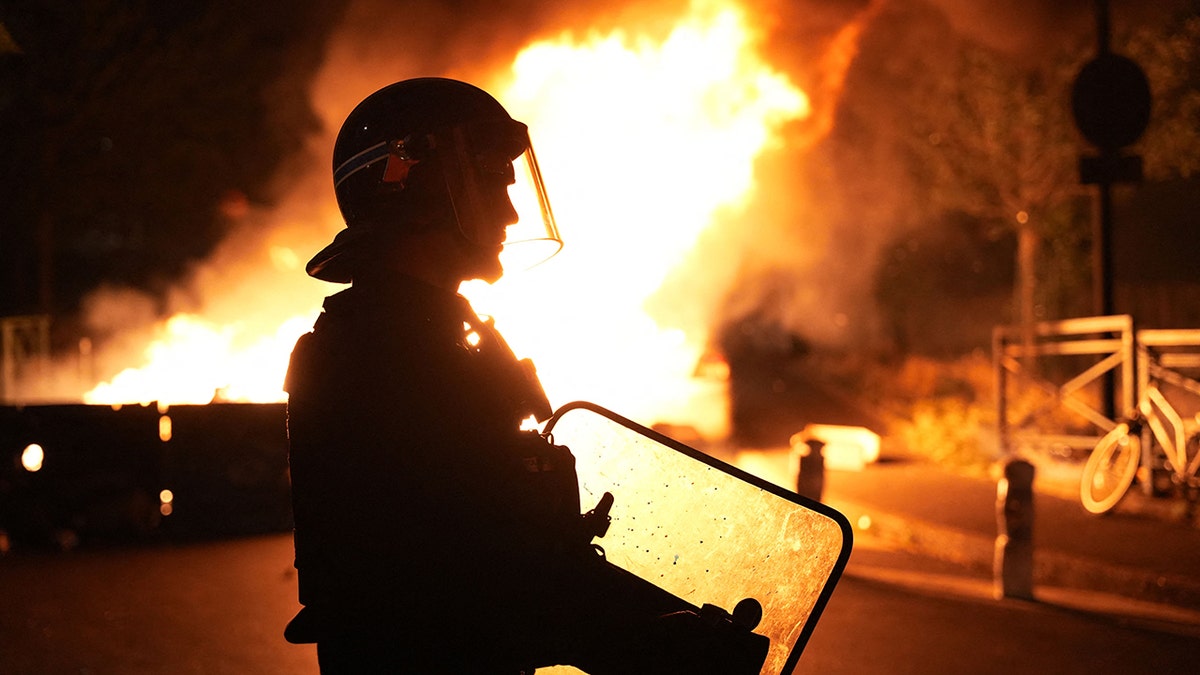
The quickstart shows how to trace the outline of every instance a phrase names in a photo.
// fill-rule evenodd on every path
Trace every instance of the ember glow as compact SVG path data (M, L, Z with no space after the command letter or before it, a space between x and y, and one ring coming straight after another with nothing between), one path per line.
M591 400L643 421L692 425L707 435L722 435L726 421L724 381L695 377L708 343L707 325L717 299L710 282L666 303L697 307L688 326L663 326L645 311L646 300L658 292L669 272L687 263L689 250L718 217L729 223L755 196L754 160L776 143L782 125L810 115L808 97L762 58L752 18L733 3L697 2L664 34L628 28L606 34L570 34L529 44L489 82L479 82L498 97L516 118L528 123L565 245L560 255L529 271L512 271L496 285L468 284L462 289L481 313L492 315L518 354L533 357L554 406L576 399ZM311 326L320 298L309 284L292 299L297 315L269 335L245 335L237 326L179 314L163 324L146 351L146 364L125 371L85 394L91 403L202 403L214 400L265 402L283 400L282 379L293 340ZM697 269L704 279L730 275L726 270ZM300 288L303 275L298 262L289 271ZM329 222L329 237L342 225ZM312 252L295 251L296 262Z

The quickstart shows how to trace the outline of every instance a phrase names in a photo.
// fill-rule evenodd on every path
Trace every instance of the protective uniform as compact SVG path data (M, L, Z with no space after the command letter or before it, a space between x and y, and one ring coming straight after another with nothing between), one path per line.
M530 265L553 256L562 246L526 125L513 119L493 97L471 84L440 78L420 78L389 85L366 98L348 115L334 145L333 164L335 195L347 227L308 263L307 272L316 279L349 284L355 273L381 264L371 257L391 234L454 225L466 245L487 248L502 243L494 238L493 221L506 210L521 209L507 225L506 250L532 249L538 253L524 255ZM513 185L524 198L510 204L508 192L486 189L498 180Z
M462 298L416 281L399 279L383 288L355 287L327 299L324 313L312 332L297 343L289 373L289 424L300 600L310 611L315 640L385 631L403 634L422 650L433 640L460 642L463 649L477 651L517 607L521 587L547 575L538 571L578 507L569 454L518 428L530 386L517 362L489 337L472 347L466 321L486 329Z
M500 336L456 292L387 269L388 243L402 232L455 226L459 244L488 252L496 249L510 205L501 188L516 181L514 163L526 160L540 213L541 240L558 241L524 125L512 120L493 98L469 84L423 78L386 87L362 102L345 122L334 151L335 190L348 227L310 261L307 272L317 278L354 285L328 298L312 332L301 337L294 348L286 384L300 612L285 631L291 642L317 642L322 672L513 673L566 662L594 673L666 673L689 669L682 652L701 654L693 645L667 650L683 623L659 618L686 607L686 603L604 561L591 546L570 451L519 427L525 418L548 418L549 406L529 362L517 361Z
M548 575L537 570L580 514L570 453L518 428L524 417L547 417L550 409L530 367L516 360L501 339L457 294L400 274L380 272L388 263L375 256L404 231L456 226L463 246L487 249L504 229L487 220L504 210L487 181L511 182L512 161L531 152L527 134L489 95L464 82L429 78L392 84L363 101L347 118L334 150L335 191L348 227L307 266L311 276L354 286L329 298L312 332L299 338L288 372L290 456L300 601L306 607L288 627L288 640L333 645L332 654L373 654L379 665L403 663L417 671L466 672L476 666L521 666L501 614L512 613L522 584ZM557 238L546 208L548 238Z

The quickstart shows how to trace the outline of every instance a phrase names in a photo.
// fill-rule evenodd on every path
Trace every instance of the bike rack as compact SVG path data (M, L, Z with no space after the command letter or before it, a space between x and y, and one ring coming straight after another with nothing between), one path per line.
M1160 422L1152 418L1147 426L1158 425L1153 431L1166 446L1167 462L1175 463L1188 435L1187 425L1177 408L1162 391L1162 387L1151 387L1153 379L1200 398L1200 381L1183 373L1184 370L1200 371L1200 329L1145 329L1137 331L1137 364L1139 400L1143 406L1151 406L1171 424L1169 430ZM1150 428L1144 428L1142 434L1142 466L1152 466L1153 452ZM1153 487L1146 484L1145 488L1149 490Z
M1200 397L1200 381L1180 371L1200 371L1200 329L1135 329L1131 315L1112 315L1038 323L1026 331L1017 326L998 326L993 331L993 362L996 391L997 425L1002 449L1009 455L1017 443L1053 445L1090 450L1103 435L1116 426L1118 417L1133 412L1141 402L1147 400L1152 377ZM1071 411L1100 432L1095 435L1022 431L1056 408ZM1038 375L1037 359L1067 356L1093 356L1092 362L1061 385ZM1023 385L1035 388L1049 395L1049 400L1011 420L1014 379ZM1101 395L1098 406L1079 396L1090 387L1107 391L1102 378L1117 377L1120 391L1113 391L1113 411L1099 409L1106 404ZM1143 452L1150 452L1149 438L1143 438Z
M1128 314L1079 318L1038 323L1026 329L1016 326L997 326L993 332L993 367L995 382L998 433L1002 450L1009 455L1017 443L1065 446L1074 449L1090 449L1102 436L1117 425L1114 418L1136 406L1135 375L1136 341L1133 320ZM1013 432L1032 425L1056 409L1068 410L1100 432L1094 435L1038 432ZM1059 385L1039 375L1038 360L1048 357L1069 357L1094 357L1089 364ZM1047 394L1048 400L1023 413L1018 419L1011 419L1013 380ZM1108 411L1102 396L1099 405L1081 396L1090 387L1104 387L1104 378L1119 375L1120 391L1116 392L1115 411Z

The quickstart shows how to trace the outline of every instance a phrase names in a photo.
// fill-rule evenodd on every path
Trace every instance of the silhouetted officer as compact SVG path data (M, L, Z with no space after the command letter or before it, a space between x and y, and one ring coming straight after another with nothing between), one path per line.
M518 361L489 323L481 320L456 290L465 279L497 280L503 272L499 259L510 225L541 221L543 240L559 242L525 125L513 120L493 97L472 85L449 79L423 78L395 83L369 96L350 113L337 137L333 160L335 193L347 227L306 266L310 276L352 286L328 298L313 330L298 340L288 373L290 458L300 603L304 606L285 632L291 642L316 642L322 673L513 673L566 662L594 673L686 672L690 657L716 663L697 642L688 614L659 618L688 607L677 599L605 562L591 546L592 530L581 514L572 453L520 425L531 416L543 422L552 412L530 363ZM507 191L524 170L541 213L518 214Z

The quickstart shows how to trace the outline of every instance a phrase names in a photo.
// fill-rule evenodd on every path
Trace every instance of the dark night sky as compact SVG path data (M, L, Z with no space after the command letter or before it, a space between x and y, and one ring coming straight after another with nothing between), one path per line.
M308 107L307 81L319 63L328 24L336 19L339 2L300 3L286 14L275 11L273 3L221 4L198 1L130 3L90 1L5 3L0 19L20 52L1 56L0 125L4 145L0 245L4 291L0 298L0 315L50 308L69 312L82 294L103 281L153 289L168 283L189 260L203 256L223 234L224 214L246 202L265 203L273 199L270 180L319 120ZM48 245L54 249L53 279L40 276L39 254Z
M362 33L364 38L357 48L368 65L377 52L412 53L427 73L443 73L468 57L512 52L540 23L553 23L562 5L523 0L484 2L477 0L384 2L377 0L313 0L289 5L191 0L136 2L117 0L22 0L0 4L0 21L11 38L0 59L0 242L0 315L44 311L71 314L84 294L101 284L126 285L160 294L228 233L230 219L248 206L269 207L284 185L289 163L318 161L303 154L306 142L323 123L312 106L311 87L334 31ZM53 265L40 264L51 249Z

